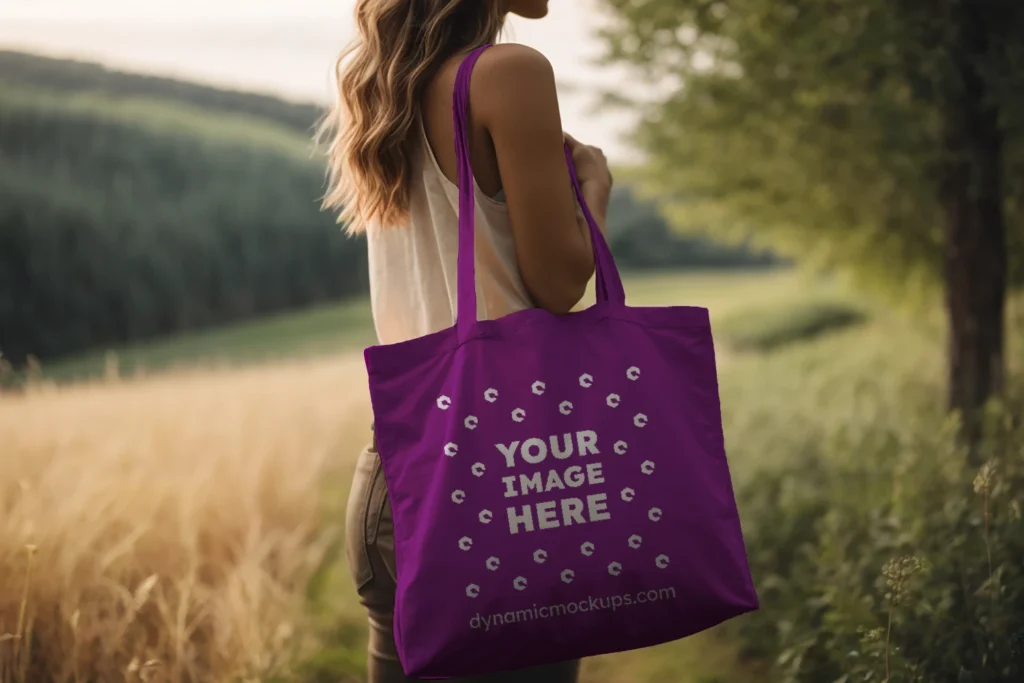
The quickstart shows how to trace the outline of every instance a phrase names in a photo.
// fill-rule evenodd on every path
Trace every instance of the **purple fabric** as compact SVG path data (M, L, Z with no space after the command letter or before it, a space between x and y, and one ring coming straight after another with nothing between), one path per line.
M477 321L474 273L474 189L468 151L467 114L470 73L483 48L468 56L458 73L454 102L460 196L457 323L451 328L410 341L365 349L375 430L394 517L397 573L394 633L403 668L411 678L442 678L483 674L656 645L687 636L759 607L748 565L724 447L715 359L708 310L694 307L629 308L610 250L583 201L567 147L566 154L576 193L589 221L597 267L597 304L583 311L559 317L540 309L524 310L494 321Z

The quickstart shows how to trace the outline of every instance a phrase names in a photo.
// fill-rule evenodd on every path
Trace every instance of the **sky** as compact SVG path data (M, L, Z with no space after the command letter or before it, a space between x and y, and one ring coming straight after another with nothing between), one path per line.
M271 93L294 99L324 102L332 97L331 70L335 56L354 35L353 11L356 0L0 0L0 47L97 61L119 69L168 75L227 87ZM595 65L602 47L595 35L603 16L592 0L551 0L549 17L538 22L513 18L506 39L536 47L551 60L559 80L563 125L574 137L603 148L613 163L634 158L621 136L633 127L634 116L620 111L595 111L596 85L628 85L629 79L619 71Z

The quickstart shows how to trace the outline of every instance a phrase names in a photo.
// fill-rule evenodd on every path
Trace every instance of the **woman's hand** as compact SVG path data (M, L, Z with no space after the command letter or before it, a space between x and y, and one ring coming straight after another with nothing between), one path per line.
M607 235L606 220L612 185L614 181L603 151L599 148L581 143L568 134L563 134L573 156L573 160L583 197L602 234ZM587 239L589 247L589 236L584 222L583 232L588 235Z
M573 160L581 187L589 187L595 190L603 190L605 194L609 194L614 181L605 156L602 150L598 147L587 145L578 141L569 134L565 134L565 139L568 144L573 156Z

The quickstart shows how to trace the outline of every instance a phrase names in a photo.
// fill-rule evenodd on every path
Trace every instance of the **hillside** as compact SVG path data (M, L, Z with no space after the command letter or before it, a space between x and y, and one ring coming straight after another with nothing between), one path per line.
M186 102L107 95L83 90L63 92L16 87L0 85L0 151L5 159L0 178L0 349L16 364L31 354L48 359L89 348L133 342L361 294L367 289L364 245L346 237L317 201L323 190L323 167L310 156L309 138L262 115L211 111Z
M367 288L364 245L345 237L331 216L318 208L324 189L324 161L314 155L309 130L318 116L317 108L264 95L230 91L167 78L117 72L99 65L0 51L0 247L0 352L17 365L33 355L47 360L93 348L131 343L363 294ZM656 209L621 187L613 196L608 230L622 269L714 268L770 264L773 258L672 233Z
M272 96L224 89L171 78L123 72L91 62L52 58L20 52L0 50L0 86L18 86L69 93L89 93L110 98L142 98L186 104L217 112L247 115L267 119L306 136L323 111L316 104L291 102Z

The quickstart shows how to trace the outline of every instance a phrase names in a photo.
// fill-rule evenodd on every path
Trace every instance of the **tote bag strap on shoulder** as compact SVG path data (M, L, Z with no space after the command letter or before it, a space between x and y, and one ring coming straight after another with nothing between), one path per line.
M468 339L477 319L477 302L475 282L474 234L475 230L475 207L474 184L469 151L469 132L468 117L471 74L478 58L491 45L486 45L471 52L460 65L455 84L453 102L453 117L458 168L459 206L459 228L457 278L457 325L460 342ZM569 146L564 144L565 155L574 192L588 224L594 251L596 278L596 297L599 304L624 305L625 297L623 286L609 247L584 199Z

